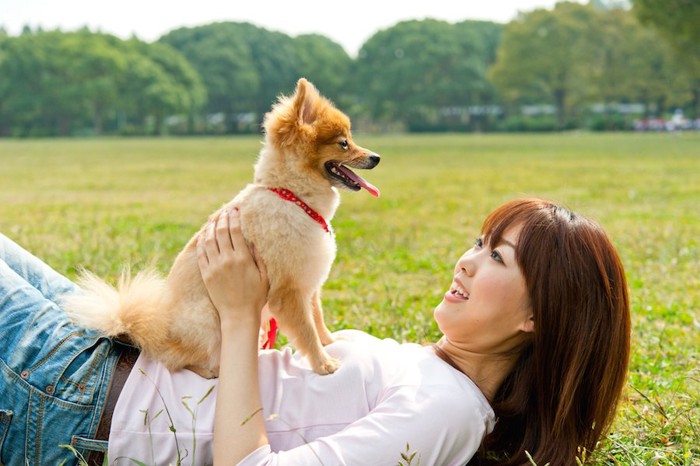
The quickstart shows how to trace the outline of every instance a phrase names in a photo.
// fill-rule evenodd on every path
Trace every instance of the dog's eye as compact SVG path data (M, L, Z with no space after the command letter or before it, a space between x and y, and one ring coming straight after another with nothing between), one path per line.
M345 139L338 143L343 150L347 150L349 146L348 141Z

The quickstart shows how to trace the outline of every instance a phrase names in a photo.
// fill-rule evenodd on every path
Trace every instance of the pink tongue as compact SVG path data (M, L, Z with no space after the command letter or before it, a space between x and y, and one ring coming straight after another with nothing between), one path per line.
M373 185L354 173L353 171L342 165L338 165L339 170L349 178L366 190L373 196L379 198L380 194L379 190Z

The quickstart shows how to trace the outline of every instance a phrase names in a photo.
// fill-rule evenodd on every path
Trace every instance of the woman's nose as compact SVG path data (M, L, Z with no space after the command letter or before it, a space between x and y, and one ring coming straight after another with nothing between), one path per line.
M468 262L464 265L463 269L467 276L472 277L474 274L476 269L475 264L471 261L466 261Z
M467 254L466 253L459 261L457 265L457 273L462 272L469 276L473 276L476 268L476 265L472 257Z

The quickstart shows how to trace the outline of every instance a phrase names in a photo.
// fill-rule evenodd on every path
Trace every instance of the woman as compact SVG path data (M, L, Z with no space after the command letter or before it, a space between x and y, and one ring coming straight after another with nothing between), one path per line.
M51 445L71 442L82 449L107 417L110 423L110 464L133 459L153 464L181 459L183 464L210 464L218 464L384 464L459 465L497 455L497 464L529 464L527 453L539 463L574 464L579 446L591 451L611 421L624 382L629 353L629 308L624 272L618 256L600 226L546 201L530 199L509 202L490 213L474 246L457 261L451 287L433 312L443 336L436 345L426 347L377 339L358 331L341 331L327 348L343 365L332 375L318 376L309 369L303 358L289 351L258 351L258 332L267 289L265 268L243 243L236 211L216 219L199 243L200 268L212 300L221 315L222 355L218 385L186 371L171 373L141 355L120 392L113 415L102 413L109 392L116 392L113 371L119 344L70 326L55 303L57 292L74 291L71 284L7 241L0 265L0 312L2 340L11 342L2 355L0 417L0 459L7 464L52 464L59 454ZM28 406L32 414L19 415Z

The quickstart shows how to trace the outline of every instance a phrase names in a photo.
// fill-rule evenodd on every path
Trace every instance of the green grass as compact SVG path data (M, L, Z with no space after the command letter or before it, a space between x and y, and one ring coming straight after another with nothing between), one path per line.
M449 284L454 262L472 242L486 213L507 199L531 195L553 199L602 223L621 253L628 274L633 312L633 350L628 387L614 428L592 464L700 465L700 134L569 134L553 135L356 136L357 142L380 153L384 160L374 171L362 173L383 191L379 200L364 193L346 192L333 223L340 251L322 297L331 328L358 327L379 336L423 342L439 337L431 313ZM0 141L0 230L70 277L79 265L113 279L126 261L137 267L154 262L165 272L179 250L211 213L249 182L260 142L258 137L237 138L52 140Z

